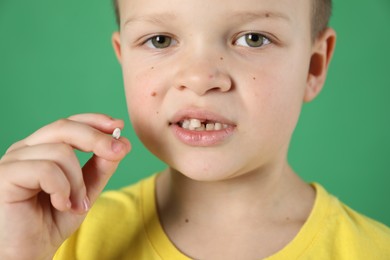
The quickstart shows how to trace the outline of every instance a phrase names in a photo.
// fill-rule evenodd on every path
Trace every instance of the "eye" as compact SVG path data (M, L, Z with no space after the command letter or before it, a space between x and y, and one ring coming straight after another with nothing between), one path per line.
M144 44L150 48L163 49L171 46L171 45L176 43L176 41L172 39L172 37L164 35L157 35L148 39Z
M254 48L258 48L271 43L271 41L265 36L261 34L257 33L248 33L244 35L243 35L236 40L235 43L236 45L241 46L249 47Z

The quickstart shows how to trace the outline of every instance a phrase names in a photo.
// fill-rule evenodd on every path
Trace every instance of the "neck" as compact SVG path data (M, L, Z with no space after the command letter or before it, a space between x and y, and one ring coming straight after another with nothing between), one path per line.
M198 222L204 220L209 222L212 215L217 218L218 224L221 221L220 216L224 216L230 221L255 218L265 220L270 218L274 219L278 212L280 213L284 210L288 210L292 207L286 205L295 205L294 201L303 196L313 195L312 189L297 176L287 164L280 167L269 167L226 180L209 182L195 181L172 169L166 170L159 178L157 184L157 195L160 214L165 214L174 221L188 221L193 218Z
M207 258L216 259L221 257L221 252L225 252L224 259L228 259L243 254L242 248L236 245L248 245L247 258L253 258L266 257L279 250L292 240L298 232L310 213L315 198L313 189L299 178L286 163L283 167L266 167L244 175L221 181L207 182L195 181L172 169L167 170L157 178L157 201L159 216L165 231L173 243L183 252L196 258ZM263 246L259 249L259 244Z

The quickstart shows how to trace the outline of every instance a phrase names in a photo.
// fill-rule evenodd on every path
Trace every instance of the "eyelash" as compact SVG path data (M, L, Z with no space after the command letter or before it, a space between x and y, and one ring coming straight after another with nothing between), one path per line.
M251 32L242 35L238 37L238 38L234 40L233 45L241 46L245 47L254 48L261 48L274 42L268 37L260 33ZM164 49L173 46L177 44L177 41L172 37L168 35L160 34L147 38L142 44L151 49ZM261 40L261 44L258 46L250 46L250 44L248 44L248 40L251 40L250 37L255 37L256 41ZM164 39L169 41L168 42L167 46L157 47L156 44L159 41Z

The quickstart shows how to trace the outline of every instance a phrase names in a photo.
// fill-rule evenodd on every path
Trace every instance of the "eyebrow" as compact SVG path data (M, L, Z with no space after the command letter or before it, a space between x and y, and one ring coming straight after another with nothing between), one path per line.
M243 12L239 12L233 13L230 17L234 20L238 19L243 22L248 22L259 19L272 19L283 20L288 22L292 19L283 13L279 12L263 11L245 11ZM132 23L141 22L147 22L153 24L160 25L167 22L167 21L171 21L177 19L177 15L172 12L163 12L165 13L160 13L144 15L140 16L129 17L129 18L125 20L124 25L125 26Z
M238 12L233 14L232 19L239 19L244 22L248 22L259 19L274 19L281 20L286 22L290 22L291 21L290 17L285 14L281 12L265 11L246 11L244 12Z
M168 22L166 21L171 21L176 19L178 17L173 13L166 12L168 13L163 13L151 14L139 16L131 17L125 20L124 25L125 26L127 26L129 24L139 22L146 22L159 25L160 24Z

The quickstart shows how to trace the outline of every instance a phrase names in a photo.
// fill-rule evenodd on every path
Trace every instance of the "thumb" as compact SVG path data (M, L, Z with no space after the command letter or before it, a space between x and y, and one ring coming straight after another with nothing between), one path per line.
M82 170L83 172L83 176L87 191L87 196L92 204L97 198L103 190L109 180L112 176L116 170L120 162L124 157L117 161L113 161L107 160L94 154L84 166Z

